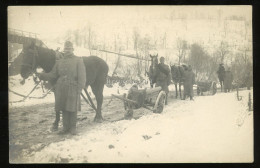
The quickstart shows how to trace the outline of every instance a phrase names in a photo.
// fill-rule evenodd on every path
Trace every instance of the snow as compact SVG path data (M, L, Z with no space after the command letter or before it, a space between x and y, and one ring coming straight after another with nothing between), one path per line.
M30 155L24 155L25 162L30 163L58 163L62 162L79 163L130 163L150 163L155 162L166 163L170 162L179 163L183 163L194 162L198 163L211 162L217 163L236 162L253 162L253 116L252 112L248 112L247 105L249 92L253 93L253 90L244 90L239 92L243 99L239 102L236 97L236 92L226 93L218 93L213 96L203 96L195 97L195 101L170 100L169 105L166 106L162 114L151 114L143 116L136 120L123 120L111 123L101 123L97 129L90 130L89 132L79 132L77 136L53 143L45 147L41 150Z
M49 103L54 102L54 96L52 92L45 97L44 99L40 99L30 98L26 99L26 101L20 101L23 100L23 97L17 95L10 91L12 91L13 91L26 96L26 94L27 96L34 87L35 85L33 78L31 75L28 79L27 78L24 85L20 84L20 81L22 81L22 77L19 75L15 75L17 76L9 76L9 83L8 81L10 92L9 90L9 106L18 106L16 107L24 106L35 105L41 103ZM44 92L42 91L41 84L39 84L30 96L35 97L40 97L44 95L46 93L47 89L44 89Z

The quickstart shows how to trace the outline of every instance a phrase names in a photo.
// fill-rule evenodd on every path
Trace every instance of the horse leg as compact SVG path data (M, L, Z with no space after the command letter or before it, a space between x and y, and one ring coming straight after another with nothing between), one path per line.
M97 105L97 109L95 119L94 117L94 122L99 122L99 123L103 121L103 119L101 111L103 100L103 94L104 84L100 83L98 84L91 85L92 90L96 98Z
M178 97L178 92L177 83L175 83L175 86L176 98Z
M165 101L165 105L168 105L168 93L166 93Z
M181 82L179 82L179 87L180 99L182 99L181 86Z
M220 81L221 89L221 93L223 90L223 81Z
M153 82L154 81L150 80L150 87L153 88Z
M58 130L58 126L60 119L60 111L59 111L55 109L56 115L56 117L51 129L54 131ZM54 97L55 95L55 90L54 92Z

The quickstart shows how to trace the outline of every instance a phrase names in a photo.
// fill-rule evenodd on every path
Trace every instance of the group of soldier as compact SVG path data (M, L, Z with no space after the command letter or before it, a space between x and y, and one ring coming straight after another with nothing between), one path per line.
M160 62L158 65L159 72L156 78L156 86L161 86L162 90L164 90L166 93L166 99L165 104L167 104L167 102L169 90L168 86L171 84L172 74L171 76L171 71L168 65L165 64L165 59L164 57L160 57ZM191 65L187 66L184 66L184 72L183 79L184 93L183 100L187 99L186 98L186 97L190 97L190 100L194 100L193 97L193 86L195 83L195 75L192 69Z
M218 76L221 86L221 90L222 92L222 87L224 84L224 92L230 92L232 88L233 76L232 72L231 71L229 66L227 69L226 71L224 67L224 66L221 62L221 64L219 64L219 68L217 72Z
M58 60L55 64L51 72L47 73L38 73L37 76L42 80L56 80L54 95L55 93L55 103L56 119L53 125L53 129L57 131L59 119L59 112L62 111L63 126L63 130L58 133L63 134L71 133L73 135L77 134L76 133L77 111L80 111L80 95L82 90L85 86L86 80L86 73L84 64L82 58L76 57L73 53L74 50L73 45L70 41L66 41L64 45L64 49L62 59ZM168 65L165 64L165 58L161 56L158 66L159 72L156 79L156 86L161 86L162 90L166 91L166 105L169 91L168 87L171 83L171 71ZM184 94L183 99L185 100L186 97L190 97L190 100L193 100L193 86L195 83L195 75L192 70L191 66L185 66L184 69L185 69L183 77ZM229 76L227 70L225 76ZM219 71L222 73L222 70Z

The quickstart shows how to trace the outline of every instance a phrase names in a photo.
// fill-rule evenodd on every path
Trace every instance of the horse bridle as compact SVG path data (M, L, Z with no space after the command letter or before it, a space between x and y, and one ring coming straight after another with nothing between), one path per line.
M26 63L22 63L21 67L22 66L27 66L31 68L31 73L35 73L36 71L36 66L37 68L36 61L38 60L36 60L38 57L38 52L36 48L35 46L33 51L34 51L33 57L33 61L32 64ZM24 54L24 51L22 51L22 54Z

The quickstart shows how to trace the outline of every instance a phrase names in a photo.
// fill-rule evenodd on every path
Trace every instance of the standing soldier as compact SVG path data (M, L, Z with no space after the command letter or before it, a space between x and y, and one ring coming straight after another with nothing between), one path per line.
M193 86L195 83L195 74L193 73L191 65L189 65L186 69L184 73L184 96L183 100L185 100L187 95L188 96L190 97L190 100L194 100L193 97Z
M227 68L227 71L225 71L224 84L224 91L226 92L230 92L232 85L233 80L233 76L230 70L230 68Z
M167 105L168 96L169 90L168 86L170 85L171 81L171 77L170 70L169 66L168 66L164 64L165 60L165 58L163 57L160 58L160 63L158 65L159 72L156 79L156 86L161 86L163 91L165 91L166 95L165 104Z
M222 63L220 65L219 63L219 68L217 72L219 80L221 87L221 91L222 93L222 88L224 84L225 70L225 69Z
M85 66L81 57L76 57L73 52L73 45L70 41L66 41L64 45L64 56L62 60L57 61L53 68L51 72L38 74L40 79L45 80L57 79L57 82L55 86L55 109L58 111L62 111L63 125L63 129L60 134L70 133L75 136L76 132L76 128L77 114L78 109L80 112L80 94L82 90L85 86L86 80L86 75Z

